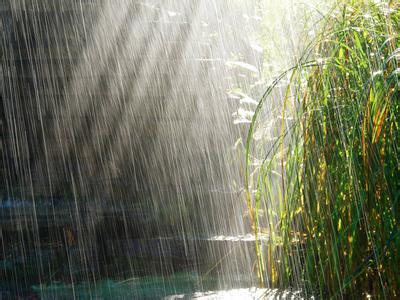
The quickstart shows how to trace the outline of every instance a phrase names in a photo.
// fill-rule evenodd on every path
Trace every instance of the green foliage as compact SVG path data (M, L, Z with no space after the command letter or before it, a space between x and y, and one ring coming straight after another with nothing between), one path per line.
M341 2L320 24L320 32L316 39L306 50L298 65L283 74L263 96L253 118L247 142L246 155L246 177L247 199L256 234L268 232L271 241L266 254L257 246L260 274L268 274L267 278L274 286L300 285L311 291L330 297L359 296L366 293L382 297L394 298L400 296L400 233L399 229L400 197L400 138L399 125L400 93L399 88L400 64L400 6L396 0L389 3L355 0ZM280 132L276 142L268 152L261 166L256 170L252 169L252 158L259 148L254 145L253 135L265 103L281 79L290 77L282 103ZM262 206L269 212L261 217ZM263 227L260 222L263 217L267 226ZM253 196L251 189L258 190Z

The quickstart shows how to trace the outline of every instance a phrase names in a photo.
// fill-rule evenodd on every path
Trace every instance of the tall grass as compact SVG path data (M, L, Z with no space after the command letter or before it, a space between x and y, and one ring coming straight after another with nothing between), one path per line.
M270 242L265 251L257 243L258 269L261 279L273 286L297 285L324 297L355 297L366 293L385 298L400 297L400 158L400 94L399 90L400 62L400 7L398 1L378 2L355 0L341 2L321 21L320 31L316 38L307 48L298 64L275 81L262 98L253 118L246 146L246 192L249 209L256 235L269 234ZM257 145L253 138L256 129L262 121L263 107L273 95L274 87L284 78L288 78L289 83L284 91L276 141L269 147ZM258 168L254 167L253 158L259 157L260 151L264 158Z

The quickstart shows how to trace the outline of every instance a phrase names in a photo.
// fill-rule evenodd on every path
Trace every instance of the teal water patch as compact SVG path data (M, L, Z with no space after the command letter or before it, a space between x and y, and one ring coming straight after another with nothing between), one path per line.
M93 283L83 283L75 284L55 283L48 285L34 286L33 290L39 295L41 299L103 299L161 299L170 295L190 295L197 291L211 290L216 288L217 280L214 278L203 279L195 273L180 273L164 277L160 276L156 276L128 279L123 281L109 280L105 280Z

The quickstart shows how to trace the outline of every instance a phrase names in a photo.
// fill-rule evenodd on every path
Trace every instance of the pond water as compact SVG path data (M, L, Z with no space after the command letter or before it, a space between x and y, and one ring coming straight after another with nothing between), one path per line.
M18 251L21 247L17 245L11 246L0 264L0 274L1 278L0 293L1 299L194 299L277 299L301 299L301 293L297 291L285 291L257 288L258 281L235 260L242 258L244 249L251 250L255 238L248 234L240 236L217 236L199 239L157 238L153 239L117 240L110 239L109 249L115 249L112 259L97 259L93 262L101 262L101 266L85 266L73 257L79 255L79 249L72 245L43 245L42 249L23 254ZM40 275L37 266L38 259L42 265L48 265L48 271ZM193 249L184 251L185 247Z
M239 300L254 299L302 299L300 291L283 290L259 288L252 286L253 283L243 276L243 278L225 285L223 290L219 284L220 278L217 274L203 276L197 273L188 271L180 271L167 276L157 275L141 277L140 276L123 280L121 279L100 279L94 282L84 282L76 283L56 281L39 284L31 282L31 286L26 286L22 288L6 281L3 281L0 288L0 293L1 299L89 299L235 299Z

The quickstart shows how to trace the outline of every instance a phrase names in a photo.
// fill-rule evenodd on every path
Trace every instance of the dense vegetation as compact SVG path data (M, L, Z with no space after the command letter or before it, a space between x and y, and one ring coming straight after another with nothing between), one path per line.
M255 112L249 132L246 150L246 177L247 201L256 235L269 234L270 244L266 251L257 242L258 272L263 282L275 286L297 285L325 297L359 296L369 294L380 297L393 298L400 296L400 164L399 160L400 150L400 94L399 90L400 62L400 6L397 1L381 2L355 0L340 2L319 24L319 32L295 67L282 74L271 86L262 98ZM254 133L263 121L263 108L272 97L276 86L285 78L289 80L283 96L278 137L273 144L255 142ZM260 164L253 163L260 156L260 150L263 157Z

